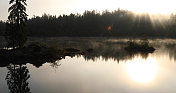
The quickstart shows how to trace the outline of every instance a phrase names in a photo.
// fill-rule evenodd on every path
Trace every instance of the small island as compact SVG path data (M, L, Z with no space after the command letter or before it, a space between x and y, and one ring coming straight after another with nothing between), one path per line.
M135 42L134 40L129 40L128 42L128 46L126 47L125 48L126 51L135 53L138 52L152 53L155 51L155 48L151 46L149 46L149 41L147 39L143 39L139 42Z

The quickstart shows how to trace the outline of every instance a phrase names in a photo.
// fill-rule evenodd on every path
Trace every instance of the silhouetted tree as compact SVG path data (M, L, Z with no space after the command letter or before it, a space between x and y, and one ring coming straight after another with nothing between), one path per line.
M8 12L10 12L10 15L8 17L8 21L6 23L7 28L6 29L6 38L8 45L8 47L14 47L12 48L18 47L22 47L26 41L27 40L25 28L25 23L27 20L26 7L24 6L27 6L26 1L27 0L10 0L9 4L13 4L12 5L9 9Z

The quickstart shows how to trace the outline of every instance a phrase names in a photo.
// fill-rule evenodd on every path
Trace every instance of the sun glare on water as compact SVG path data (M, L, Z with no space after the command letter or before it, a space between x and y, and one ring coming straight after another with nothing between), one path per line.
M140 58L136 58L134 59L130 62L131 61L127 62L127 63L126 67L128 75L129 75L130 79L136 82L141 83L149 83L153 81L154 80L157 73L158 67L156 63L156 61L151 58L147 58L146 60L139 57Z

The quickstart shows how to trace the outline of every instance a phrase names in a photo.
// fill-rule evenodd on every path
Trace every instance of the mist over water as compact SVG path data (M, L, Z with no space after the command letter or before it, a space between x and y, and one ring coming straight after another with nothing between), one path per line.
M37 0L33 1L29 0L8 0L10 1L1 0L0 3L0 80L0 93L176 93L175 87L176 85L176 77L175 73L176 67L176 15L174 12L176 8L175 5L176 1L172 0L102 0L52 0L46 1Z
M34 65L30 64L22 65L25 71L29 71L27 74L31 76L24 82L30 83L25 87L28 87L32 93L59 93L57 92L66 93L101 93L105 93L109 92L112 93L123 92L127 93L131 92L136 93L153 93L164 92L175 93L175 79L176 77L174 73L176 66L175 45L176 47L175 39L149 39L150 45L154 46L157 50L153 53L148 53L130 54L123 49L127 44L128 39L110 38L98 38L92 37L88 38L84 37L80 38L58 37L51 37L49 38L29 38L28 43L33 42L39 41L50 45L54 45L60 48L64 48L71 47L76 48L83 49L94 48L93 52L82 56L78 55L71 57L68 56L61 60L57 60L56 64L48 63L43 64L39 67L35 67ZM7 74L10 70L5 67L1 67L0 74L1 72L0 79L2 85L0 88L0 92L7 93L9 92L7 82L5 78ZM20 65L17 65L16 70L20 72ZM136 39L136 43L141 40Z

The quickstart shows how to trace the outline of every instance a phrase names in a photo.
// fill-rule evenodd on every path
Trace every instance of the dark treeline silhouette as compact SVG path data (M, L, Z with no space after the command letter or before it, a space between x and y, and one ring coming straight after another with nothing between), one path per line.
M28 21L28 27L29 35L32 36L137 36L141 35L154 36L165 36L167 32L166 33L166 29L164 29L163 24L159 24L161 23L159 22L152 23L152 20L150 20L150 16L148 14L138 15L137 15L132 12L120 9L112 12L107 11L103 11L102 14L98 13L95 11L85 11L82 15L76 14L78 15L73 14L60 16L58 17L50 15L45 14L41 17L35 17L35 16Z
M6 25L5 27L5 22L1 21L0 22L0 35L3 35L5 31Z
M47 14L43 14L42 17L36 16L34 16L27 21L27 25L28 35L31 36L117 36L121 37L126 36L135 37L139 36L160 37L176 37L176 33L175 29L176 29L175 15L170 15L170 18L163 20L162 18L158 18L162 20L152 19L150 14L136 14L130 11L118 9L112 12L107 11L107 10L100 13L94 10L92 11L86 11L82 14L84 15L77 14L63 15L58 17ZM4 23L0 21L0 26L3 28L0 28L0 34L2 35L4 28L3 30Z

